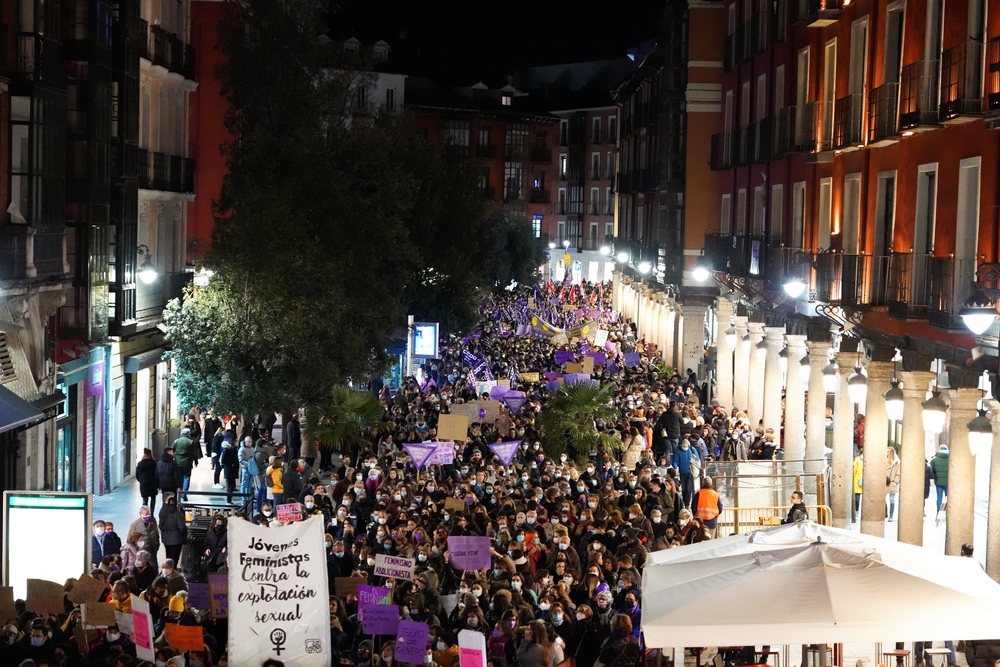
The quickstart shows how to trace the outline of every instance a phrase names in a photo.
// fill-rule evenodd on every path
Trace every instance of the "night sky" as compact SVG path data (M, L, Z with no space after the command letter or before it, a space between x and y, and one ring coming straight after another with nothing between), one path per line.
M564 63L622 57L629 47L656 36L663 0L342 0L334 16L332 31L353 29L371 36L378 34L394 36L404 27L407 39L440 74L493 76L511 73L526 66Z

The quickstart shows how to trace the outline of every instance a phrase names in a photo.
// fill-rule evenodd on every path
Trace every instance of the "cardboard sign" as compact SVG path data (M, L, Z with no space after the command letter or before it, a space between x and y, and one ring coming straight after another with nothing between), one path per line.
M561 332L551 337L550 343L555 346L565 345L569 345L569 339L565 332Z
M567 363L566 366L564 376L569 375L584 374L584 365L581 363Z
M115 604L109 603L97 603L91 602L81 605L81 618L83 623L88 626L99 627L106 627L117 624Z
M589 356L585 356L582 361L582 373L589 375L593 374L595 363L594 357Z
M507 378L497 379L497 386L500 387L505 387L509 388L510 386L510 380Z
M499 401L487 400L478 400L463 404L450 406L450 413L453 415L464 415L469 419L469 423L493 423L500 417L500 405ZM442 440L452 440L456 439L467 440L467 435L460 438L445 437L441 432L439 427L438 438Z
M438 427L438 437L444 440L453 440L464 441L468 439L469 418L464 414L460 414L454 413L455 408L459 408L463 406L450 406L454 414L443 414L439 416Z
M527 306L530 310L535 308L535 301L533 297L528 297L527 300Z
M276 506L277 520L286 523L294 521L301 521L302 519L301 507L298 502L284 504Z
M208 573L208 585L210 597L209 604L211 614L216 618L224 618L228 617L228 575L220 573Z
M578 307L574 304L563 304L561 309L565 312L575 311Z
M367 581L365 577L339 577L335 579L335 595L345 599L349 596L358 597L359 587Z
M453 463L455 452L455 445L454 441L432 443L435 444L433 452L429 455L425 461L425 465L448 465Z
M363 615L363 634L378 635L396 635L400 618L398 605L390 604L373 604L364 606L359 609L359 615Z
M135 645L137 657L143 660L156 661L153 649L153 623L148 602L132 594L131 599L134 634L131 639Z
M374 575L406 580L412 580L415 564L413 559L378 554L375 557Z
M402 620L399 624L397 633L395 653L394 657L396 661L417 664L422 664L427 649L429 626L425 623L406 620Z
M83 604L98 601L106 593L107 589L105 582L85 574L79 578L67 596L70 602L77 604Z
M457 569L476 570L489 567L491 563L491 541L489 537L469 536L449 536L447 543L451 564Z
M6 624L8 621L16 618L17 614L14 602L13 591L13 587L0 587L0 623Z
M525 372L520 374L520 381L523 383L535 383L539 382L539 372Z
M65 613L64 594L64 585L53 582L37 579L27 579L26 610L34 611L46 617L50 614L60 614Z
M167 644L171 647L183 651L200 651L204 650L204 641L203 630L201 626L192 626L167 623L165 629Z
M446 498L444 503L445 509L459 513L464 513L467 507L466 501L455 498Z

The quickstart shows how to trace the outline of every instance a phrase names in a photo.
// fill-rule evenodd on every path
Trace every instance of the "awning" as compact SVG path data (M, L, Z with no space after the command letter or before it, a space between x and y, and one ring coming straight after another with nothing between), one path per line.
M60 410L66 399L66 395L61 391L57 390L30 403L36 409L41 411L45 420L59 416Z
M162 348L152 350L124 358L124 372L128 374L132 374L144 369L154 366L162 361L163 356L166 350Z
M0 433L15 429L19 427L43 419L43 412L7 388L0 386Z

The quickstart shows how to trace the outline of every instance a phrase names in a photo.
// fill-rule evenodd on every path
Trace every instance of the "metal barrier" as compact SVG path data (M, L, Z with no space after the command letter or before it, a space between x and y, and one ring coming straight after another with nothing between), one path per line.
M778 525L787 514L788 506L764 506L760 507L725 507L719 519L717 525L717 536L721 537L748 532L755 530L763 526ZM807 505L807 510L810 520L826 526L832 525L832 509L826 505Z

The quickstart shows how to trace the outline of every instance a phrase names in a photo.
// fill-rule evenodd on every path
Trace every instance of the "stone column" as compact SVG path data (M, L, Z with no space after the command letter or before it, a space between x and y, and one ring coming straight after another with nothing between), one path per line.
M826 416L827 396L822 371L830 362L829 352L832 344L828 341L809 342L809 364L810 368L808 390L806 421L806 440L804 456L807 460L806 471L812 474L822 472L824 465L826 442ZM794 361L789 356L789 370Z
M949 429L950 433L946 519L947 525L946 530L945 553L949 555L960 555L962 543L973 543L975 498L975 460L970 451L968 437L968 423L977 415L976 406L981 397L981 391L973 388L950 389L949 396L950 406Z
M668 314L665 333L667 338L666 355L666 359L668 364L676 369L678 365L677 361L676 344L677 308L673 303Z
M782 419L782 373L780 365L780 353L784 345L784 327L766 327L764 340L767 350L764 366L763 403L763 416L765 428L773 428L776 434L780 434Z
M722 297L717 300L716 315L717 326L716 339L716 397L720 405L730 410L733 403L733 350L728 346L726 331L731 325L733 306L731 301Z
M853 501L853 470L854 448L853 441L855 408L849 397L847 379L852 372L857 359L857 352L840 352L836 354L839 381L835 397L833 445L832 463L830 475L831 496L830 503L833 515L833 526L841 528L849 528L851 521L851 505Z
M734 378L733 403L727 407L728 411L735 407L745 412L748 408L749 366L749 343L743 339L748 333L748 318L744 316L737 316L733 319L736 330L736 343L734 353Z
M612 274L612 308L617 311L621 310L622 303L621 294L622 283L620 270L615 269ZM551 262L550 264L550 271L551 269Z
M885 360L874 360L868 363L868 386L865 405L864 465L861 532L867 534L884 538L886 506L886 483L888 432L888 420L886 412L884 393L889 389L889 378L894 369L894 362Z
M1000 401L992 400L990 404L993 438L991 456L990 485L990 501L988 509L986 565L986 570L989 576L996 581L1000 581Z
M682 311L683 315L683 336L681 365L679 369L683 375L689 367L697 373L699 365L704 360L704 342L705 320L707 309L706 305L700 304L684 304Z
M903 383L904 407L902 423L902 435L900 481L898 500L898 541L921 546L923 541L925 501L923 492L925 475L925 432L923 428L922 403L925 399L930 382L935 378L935 373L928 371L903 371L901 375Z
M755 430L763 417L764 391L764 362L760 361L757 350L757 346L764 338L764 325L760 323L749 323L749 371L747 412L751 427Z
M785 460L797 461L805 458L805 387L802 381L801 360L806 354L805 335L787 335L787 370L785 386L784 437ZM797 471L803 471L802 463L792 463L791 468Z

